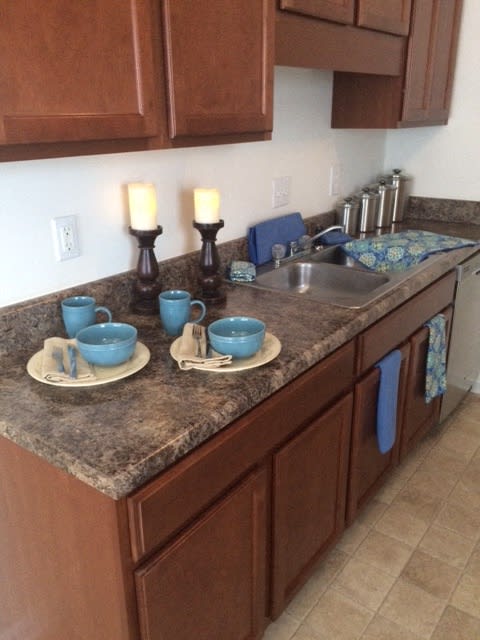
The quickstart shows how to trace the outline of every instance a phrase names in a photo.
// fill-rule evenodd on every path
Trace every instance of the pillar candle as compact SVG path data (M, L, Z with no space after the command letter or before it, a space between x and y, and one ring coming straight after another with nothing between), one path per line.
M218 223L220 219L219 213L220 197L217 189L212 189L196 188L194 191L194 205L195 209L194 220L198 223Z
M132 229L139 230L153 230L157 229L157 213L155 188L153 184L143 183L130 183L128 186L128 193L130 217L130 225Z

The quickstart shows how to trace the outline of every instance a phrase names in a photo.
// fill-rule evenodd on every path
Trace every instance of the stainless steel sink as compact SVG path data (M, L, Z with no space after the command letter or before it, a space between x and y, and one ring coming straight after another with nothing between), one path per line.
M355 309L367 306L393 289L408 278L422 270L441 257L441 254L437 254L418 264L402 272L388 273L378 273L370 270L362 264L347 256L338 245L286 262L276 269L272 264L257 268L256 281L244 284L254 287L282 292L286 294L313 299L337 306Z

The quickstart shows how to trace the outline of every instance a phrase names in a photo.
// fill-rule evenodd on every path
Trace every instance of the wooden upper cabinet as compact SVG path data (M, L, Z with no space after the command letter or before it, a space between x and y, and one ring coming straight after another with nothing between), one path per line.
M404 123L427 122L443 124L447 122L449 113L461 9L462 4L461 0L423 0L414 4L414 16L412 33L409 42L405 82L405 94L401 119Z
M271 132L273 119L273 104L274 0L258 0L254 2L239 0L197 0L194 4L189 0L163 0L163 28L170 137L175 140L183 137L220 136Z
M401 35L408 35L410 24L411 0L379 0L358 0L357 17L357 22L358 26L364 27L394 34Z
M334 76L332 111L332 126L336 128L391 128L438 125L446 124L448 120L454 73L462 0L414 0L412 5L411 28L408 40L405 69L400 77L336 72Z
M355 15L355 0L279 0L279 5L280 9L323 19L345 24L353 24Z
M68 0L8 0L0 3L0 144L16 144L148 137L156 133L157 125L153 96L154 81L151 0L89 0L85 3Z

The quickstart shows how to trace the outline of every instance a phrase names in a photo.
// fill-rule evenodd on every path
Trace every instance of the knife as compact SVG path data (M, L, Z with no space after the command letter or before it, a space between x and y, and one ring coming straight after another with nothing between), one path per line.
M69 366L70 374L69 374L71 378L76 379L78 375L77 370L76 350L72 345L68 345L67 348L68 355L69 361Z

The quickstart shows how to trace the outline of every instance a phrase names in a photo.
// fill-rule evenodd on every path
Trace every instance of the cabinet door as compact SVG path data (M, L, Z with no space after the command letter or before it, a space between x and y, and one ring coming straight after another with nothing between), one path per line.
M410 23L411 0L384 0L358 0L357 22L359 26L400 35L408 35Z
M193 3L189 0L163 0L163 18L170 132L171 138L190 136L223 135L272 131L273 42L274 16L273 0L260 0L256 2L245 2L241 0L198 0Z
M423 0L414 4L411 36L409 42L405 82L405 90L402 117L403 122L419 122L445 124L448 120L461 9L462 4L461 0Z
M405 410L403 422L403 428L400 449L400 458L404 457L430 429L438 423L441 401L441 397L437 397L427 404L425 400L425 387L426 363L428 350L429 332L428 328L423 327L412 336L410 343L411 347L409 368L406 391ZM453 308L449 307L441 312L446 316L447 323L446 327L447 339L449 335Z
M344 529L346 491L352 404L352 394L349 394L330 409L311 423L306 429L288 443L274 456L273 505L273 555L272 616L277 617L298 588L305 582L315 562L338 537Z
M393 448L388 452L383 454L378 450L376 420L380 372L378 368L374 368L356 384L355 393L348 492L347 503L347 524L351 524L354 520L359 509L371 498L384 482L392 469L396 466L398 462L407 373L410 348L408 344L402 346L400 350L402 355L397 402L397 438Z
M142 640L213 640L252 640L261 636L265 619L266 579L265 575L266 551L266 473L262 470L250 475L246 480L212 508L143 568L136 571L136 579Z
M157 128L153 102L153 51L151 27L150 0L90 0L86 2L73 2L69 0L17 0L0 3L0 99L0 143L7 144L144 137L154 134Z
M354 0L280 0L280 9L302 14L318 18L346 24L353 24L354 20Z

